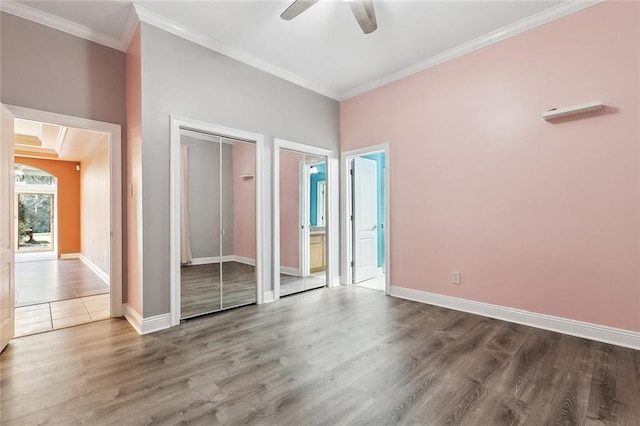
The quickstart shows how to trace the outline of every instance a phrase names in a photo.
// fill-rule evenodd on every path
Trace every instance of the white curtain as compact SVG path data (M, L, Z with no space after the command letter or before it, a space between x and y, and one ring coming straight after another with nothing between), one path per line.
M181 166L180 215L181 220L180 229L180 262L184 265L190 264L192 260L192 254L190 242L189 211L189 181L188 177L189 173L189 150L187 145L181 145Z

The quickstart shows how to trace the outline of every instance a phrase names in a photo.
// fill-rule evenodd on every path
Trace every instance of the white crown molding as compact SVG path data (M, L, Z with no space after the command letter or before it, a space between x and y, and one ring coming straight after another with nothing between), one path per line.
M339 94L333 91L313 83L299 76L289 72L248 52L197 32L162 15L136 4L133 4L139 20L153 26L177 36L246 64L270 74L307 89L335 100L339 100Z
M605 1L606 0L572 0L551 8L433 56L408 67L340 93L309 81L241 49L204 35L137 4L133 4L125 27L119 39L102 34L80 24L63 19L12 0L1 0L0 7L2 11L121 51L126 51L140 21L148 24L239 61L312 91L338 101L342 101L375 89L472 52Z
M338 100L343 101L399 80L430 68L452 60L464 55L517 35L571 14L603 2L604 0L572 0L558 5L484 35L426 59L403 69L343 92Z
M640 349L640 333L632 331L558 317L542 314L496 305L448 296L395 286L391 286L390 296L438 306L488 317L579 337L635 349Z
M120 43L123 51L127 51L140 22L137 14L135 8L131 6L125 27L124 28L120 38Z
M23 4L10 0L2 0L0 3L0 10L5 12L40 24L81 38L121 51L126 51L128 44L125 46L122 39L117 39L98 32L86 26L58 17Z

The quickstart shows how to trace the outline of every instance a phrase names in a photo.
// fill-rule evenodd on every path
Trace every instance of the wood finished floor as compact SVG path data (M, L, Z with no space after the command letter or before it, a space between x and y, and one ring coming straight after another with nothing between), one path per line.
M221 305L220 276L220 263L199 265L181 266L181 318L187 318L227 308L249 304L256 302L256 286L255 267L237 262L223 262L222 267L222 303ZM281 295L284 296L306 290L326 286L326 279L313 276L305 278L295 277L282 274L281 279Z
M109 287L90 269L79 259L60 259L56 260L50 260L15 263L15 285L16 295L15 306L19 307L64 300L109 293Z
M396 424L425 425L455 425L640 424L640 352L400 299L354 286L315 290L265 305L254 305L188 321L172 329L139 337L124 320L114 319L17 339L0 355L1 419L2 425L45 424L133 425L143 424L378 425Z
M255 267L237 262L223 262L222 267L222 293L221 290L221 280L220 263L185 266L181 266L181 317L186 318L226 308L248 304L256 303L256 286Z

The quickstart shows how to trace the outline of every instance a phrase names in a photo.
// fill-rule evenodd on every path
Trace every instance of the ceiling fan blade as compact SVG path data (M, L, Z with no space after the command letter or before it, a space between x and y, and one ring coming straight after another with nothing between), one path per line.
M352 12L361 28L364 33L367 34L371 33L377 29L377 23L374 9L373 5L372 0L353 0L349 2Z
M296 0L279 16L284 20L290 20L294 18L312 6L320 0Z

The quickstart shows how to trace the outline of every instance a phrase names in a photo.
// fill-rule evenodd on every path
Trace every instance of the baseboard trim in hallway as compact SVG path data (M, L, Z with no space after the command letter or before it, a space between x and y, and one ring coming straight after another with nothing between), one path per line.
M143 318L134 308L127 304L123 304L123 308L124 316L138 334L142 335L151 333L166 329L171 327L171 318L169 313Z
M640 333L627 330L558 317L490 304L396 286L391 286L390 296L447 308L543 329L629 348L640 350Z

